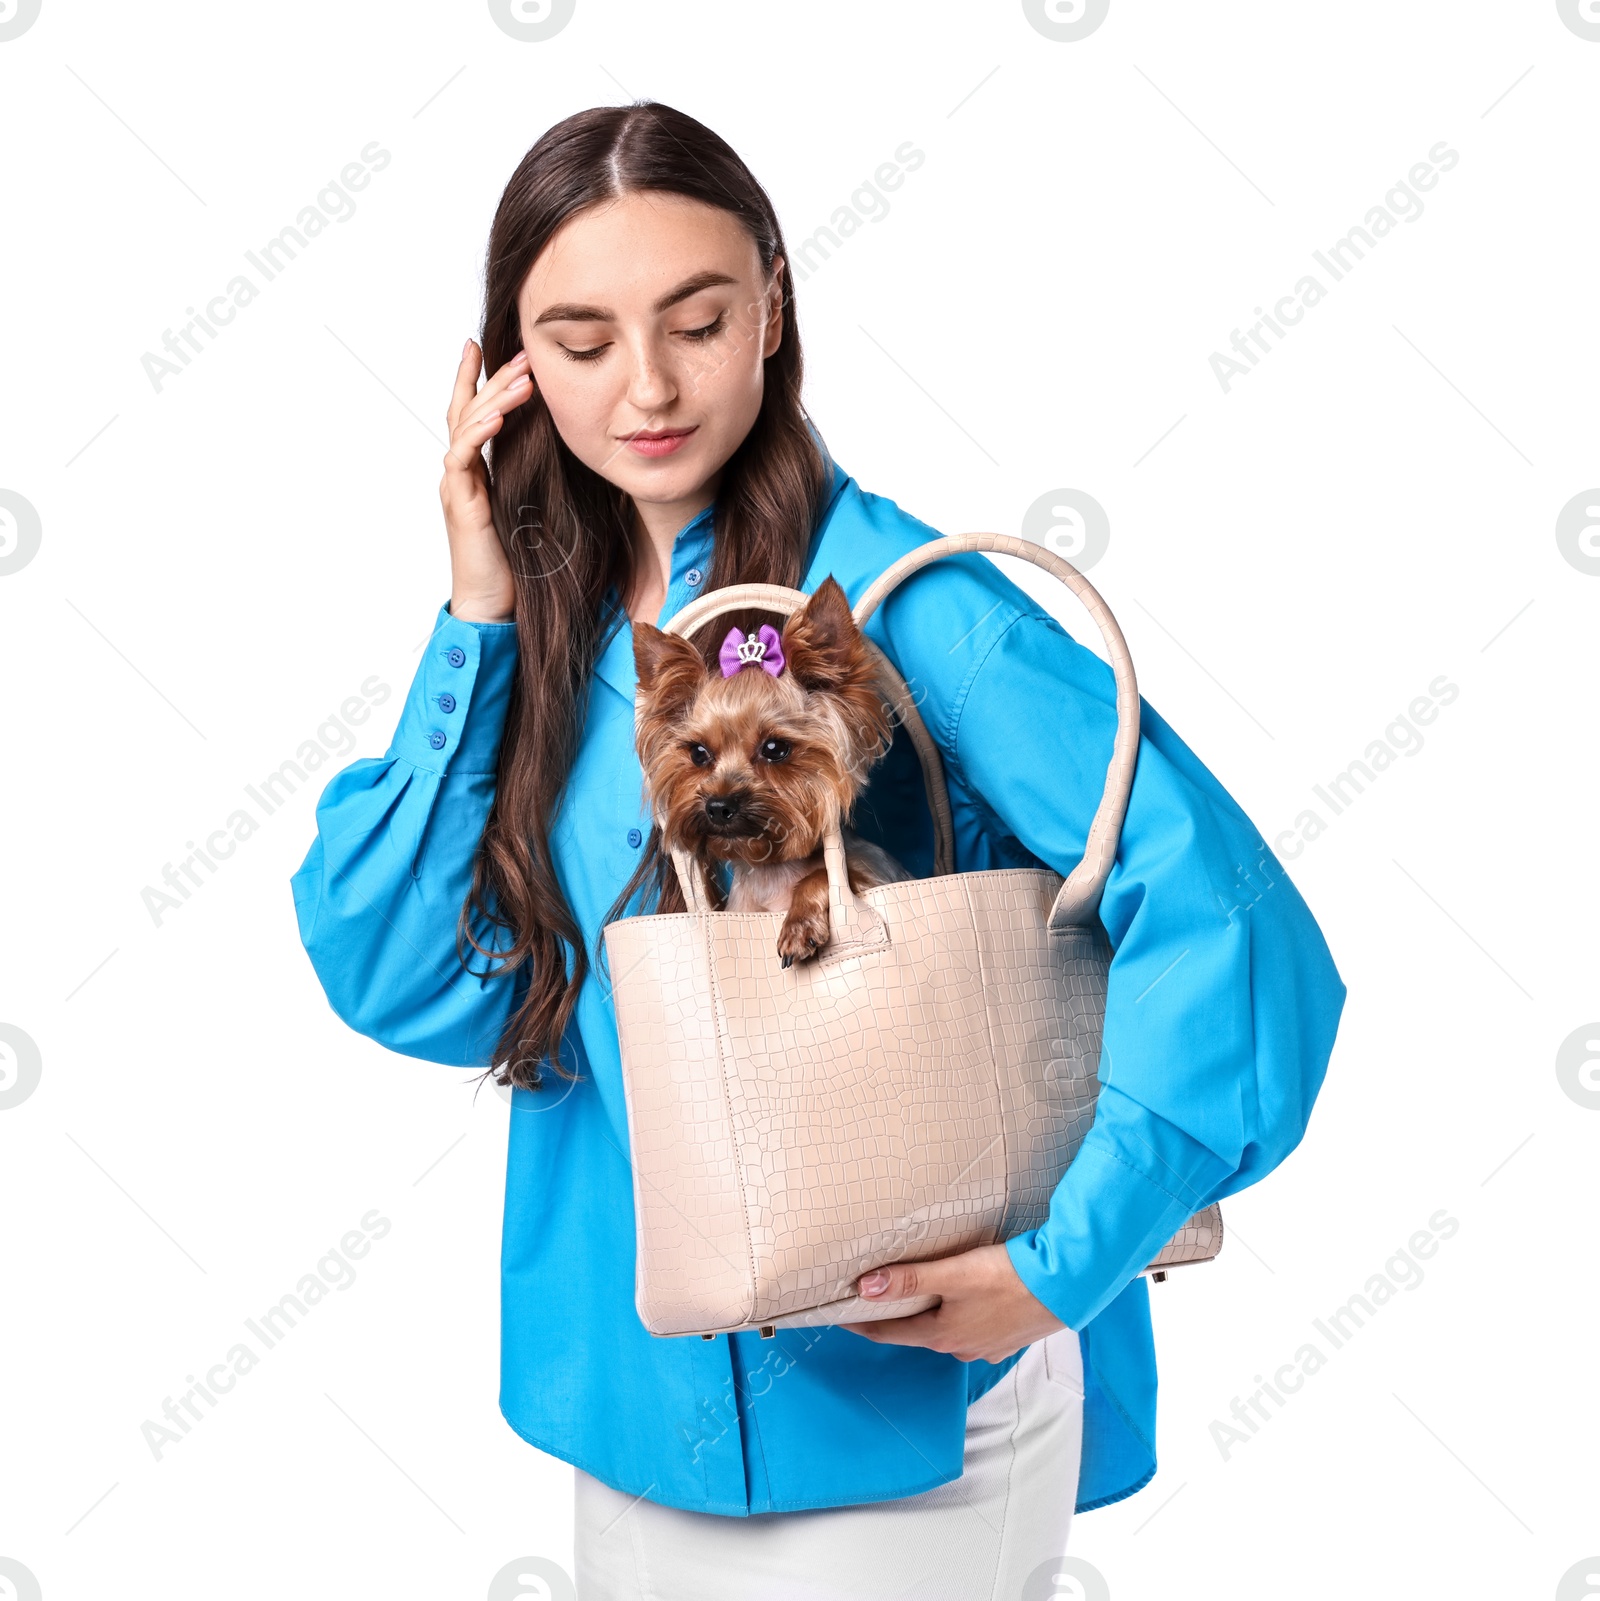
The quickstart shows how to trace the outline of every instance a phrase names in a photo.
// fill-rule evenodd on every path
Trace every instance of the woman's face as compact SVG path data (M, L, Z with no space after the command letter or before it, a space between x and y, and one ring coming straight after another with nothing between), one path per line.
M674 193L632 192L579 213L554 234L522 284L517 305L534 384L565 443L583 463L642 503L699 509L713 498L720 470L746 436L762 405L764 359L778 349L781 336L781 275L764 278L754 241L730 213Z

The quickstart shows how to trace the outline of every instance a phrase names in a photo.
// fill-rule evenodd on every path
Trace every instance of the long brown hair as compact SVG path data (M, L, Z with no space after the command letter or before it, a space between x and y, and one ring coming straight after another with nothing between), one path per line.
M497 977L527 984L495 1047L502 1082L537 1090L542 1062L572 1080L559 1049L591 960L555 872L549 829L578 747L597 655L617 616L601 616L608 585L629 596L638 556L636 513L631 497L580 462L564 443L538 393L508 413L488 452L494 523L513 572L519 657L498 764L496 794L476 857L472 884L458 926L458 944L490 957ZM723 469L713 511L714 555L702 592L740 581L797 586L826 485L826 466L800 404L803 363L786 249L770 199L732 147L704 125L668 105L646 101L579 112L550 128L523 157L501 196L488 241L481 343L486 373L495 373L522 348L517 296L540 251L561 226L586 207L634 191L666 191L733 213L756 244L764 275L783 256L782 340L764 364L764 394L757 420ZM648 878L653 878L658 911L682 906L675 879L664 871L654 829L649 850L607 919Z

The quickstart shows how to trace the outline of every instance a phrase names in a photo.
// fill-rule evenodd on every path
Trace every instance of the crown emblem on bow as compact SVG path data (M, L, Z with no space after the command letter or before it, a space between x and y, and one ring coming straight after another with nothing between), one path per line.
M784 664L780 634L769 625L763 624L758 633L741 634L737 627L730 628L722 643L719 653L719 663L724 677L731 677L743 668L754 665L775 677L783 670Z

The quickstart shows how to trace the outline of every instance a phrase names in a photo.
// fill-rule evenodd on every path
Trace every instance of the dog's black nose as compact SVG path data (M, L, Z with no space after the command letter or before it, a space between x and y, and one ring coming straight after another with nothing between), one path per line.
M705 811L710 821L720 824L731 821L739 812L739 796L711 796L705 800Z

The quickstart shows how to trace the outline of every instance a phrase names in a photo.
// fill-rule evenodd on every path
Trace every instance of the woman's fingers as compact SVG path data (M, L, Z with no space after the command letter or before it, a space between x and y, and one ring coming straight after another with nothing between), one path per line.
M481 348L470 338L463 349L447 413L450 434L440 491L452 568L451 614L483 621L507 621L514 614L516 586L496 533L489 489L489 477L481 446L500 429L505 411L525 400L533 392L526 374L527 360L520 352L479 389L477 383L484 362Z
M468 339L465 344L453 387L452 397L447 410L447 424L453 434L459 418L476 395L476 381L481 365L481 352L475 341Z
M520 352L508 362L479 391L473 388L478 359L474 345L473 354L463 360L448 415L451 432L451 453L463 466L468 464L467 452L471 443L481 444L487 436L484 426L532 396L532 385L525 354Z
M464 346L447 411L447 423L452 431L475 410L476 403L498 397L520 378L526 378L528 367L526 352L520 351L504 364L481 389L477 389L477 379L482 367L482 352L476 342L469 339Z
M445 459L446 473L471 473L482 464L481 448L498 430L504 415L497 409L491 409L470 422L461 423L454 429Z
M527 400L532 394L531 380L526 373L508 374L502 368L502 375L484 387L462 417L461 424L468 427L474 426L482 419L490 415L502 414Z
M520 384L513 383L499 394L475 405L472 414L458 424L453 434L447 457L447 466L461 471L470 470L482 459L478 454L482 446L498 429L506 412L527 399L531 393L531 385L525 380Z

